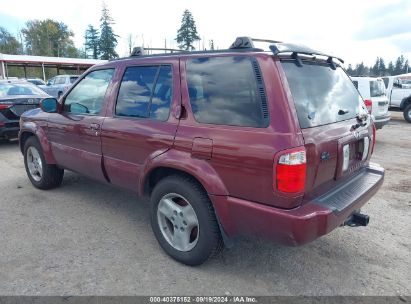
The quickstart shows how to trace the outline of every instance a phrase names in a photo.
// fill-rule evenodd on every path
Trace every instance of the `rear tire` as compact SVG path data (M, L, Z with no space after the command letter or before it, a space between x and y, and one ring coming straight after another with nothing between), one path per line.
M223 243L218 223L211 203L206 192L197 182L189 177L181 175L172 175L161 180L155 187L151 196L151 223L153 231L160 245L166 253L176 260L184 264L192 266L200 265L213 256L219 253L223 248Z
M37 188L44 190L55 188L61 185L63 178L64 174L64 170L59 168L55 165L50 165L46 163L42 149L40 144L36 138L32 136L25 142L24 149L24 158L25 168L28 176L32 184Z
M407 122L411 123L411 103L409 103L405 108L403 113L404 117L404 118Z

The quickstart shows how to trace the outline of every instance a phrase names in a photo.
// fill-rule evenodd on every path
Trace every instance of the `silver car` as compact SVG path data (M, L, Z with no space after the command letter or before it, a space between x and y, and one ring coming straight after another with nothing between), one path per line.
M45 91L45 92L54 97L58 99L62 96L65 91L77 80L79 76L75 75L59 75L54 77L49 80L48 81L46 85L40 85L39 87Z

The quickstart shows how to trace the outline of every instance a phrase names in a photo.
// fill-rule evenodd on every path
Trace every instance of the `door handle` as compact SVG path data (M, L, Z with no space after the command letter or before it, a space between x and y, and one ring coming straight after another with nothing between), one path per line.
M100 124L95 123L91 123L90 125L90 129L97 131L100 130Z

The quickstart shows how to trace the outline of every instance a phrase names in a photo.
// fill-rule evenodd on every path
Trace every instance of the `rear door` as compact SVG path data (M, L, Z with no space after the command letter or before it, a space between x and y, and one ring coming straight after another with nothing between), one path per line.
M388 113L388 108L389 104L388 99L386 95L386 91L384 83L382 79L375 79L377 80L373 80L369 81L370 86L369 84L370 95L372 102L372 113L375 117L379 117L386 116Z
M356 117L366 117L367 110L358 92L344 71L339 67L333 69L329 64L314 62L305 62L299 67L294 60L281 62L285 73L288 85L292 95L299 123L303 134L307 155L307 163L306 200L318 195L332 188L338 180L349 176L366 165L369 158L369 151L372 128L369 116L363 123Z
M179 120L175 116L172 109L180 106L181 101L178 58L171 58L166 61L157 59L151 60L142 64L135 64L129 63L123 67L116 91L113 95L113 99L102 128L102 150L104 158L104 166L111 183L136 191L138 186L142 168L151 159L165 152L172 147Z

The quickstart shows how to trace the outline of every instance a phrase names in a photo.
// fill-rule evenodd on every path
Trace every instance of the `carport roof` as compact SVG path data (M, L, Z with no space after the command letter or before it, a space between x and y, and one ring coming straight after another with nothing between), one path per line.
M106 62L106 60L91 59L75 58L51 57L41 56L21 55L17 55L1 54L0 52L0 62L3 62L19 64L44 64L65 65L69 65L90 66Z

